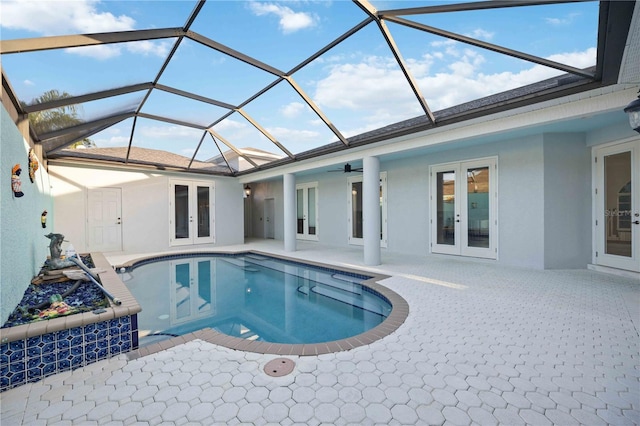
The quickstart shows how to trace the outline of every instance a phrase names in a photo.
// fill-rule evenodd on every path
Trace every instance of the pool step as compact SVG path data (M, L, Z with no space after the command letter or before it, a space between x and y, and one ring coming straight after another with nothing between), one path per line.
M347 295L334 289L324 286L314 286L310 288L311 292L339 301L382 316L388 315L388 309L386 309L381 305Z

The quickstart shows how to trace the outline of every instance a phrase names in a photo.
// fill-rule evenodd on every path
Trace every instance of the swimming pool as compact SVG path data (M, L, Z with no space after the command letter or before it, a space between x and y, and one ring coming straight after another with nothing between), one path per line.
M389 299L371 286L372 276L338 269L305 264L255 253L233 254L188 254L168 256L134 263L119 275L143 309L138 315L140 346L173 336L178 336L205 328L211 328L223 334L248 341L277 343L298 345L337 341L360 335L380 326L393 310Z

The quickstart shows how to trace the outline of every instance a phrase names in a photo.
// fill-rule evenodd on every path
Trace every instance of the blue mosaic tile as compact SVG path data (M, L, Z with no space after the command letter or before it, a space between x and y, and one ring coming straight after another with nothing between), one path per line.
M73 368L77 368L82 366L84 361L84 357L72 357L70 361L71 363L71 367Z
M46 364L55 364L56 362L56 354L54 353L50 353L48 354L44 354L42 357L42 361Z
M33 337L29 337L27 340L27 348L31 347L36 346L42 343L42 336L37 336Z
M24 372L25 370L25 363L26 362L23 361L19 362L9 363L9 373L7 374L12 374L12 375L17 373Z
M18 340L9 343L9 349L13 351L18 350L24 350L25 348L25 340Z
M25 351L21 349L19 350L15 350L10 353L9 358L9 362L11 363L16 362L22 360L24 360L25 356Z
M70 354L73 356L82 356L84 352L84 346L72 346L70 350Z
M19 385L24 383L26 379L25 373L23 370L22 372L13 374L10 378L10 382L12 386L14 386Z
M137 333L130 332L133 328L137 329L137 315L132 316L60 331L13 342L5 343L0 346L0 392L30 382L35 382L49 375L78 368L91 363L132 349L134 340L137 346Z
M42 355L42 348L38 346L29 346L27 349L27 356L28 358L39 357Z
M68 329L64 329L66 330L62 330L55 333L55 339L58 341L65 339L70 335L70 333Z
M64 350L58 351L57 356L57 360L59 361L65 359L69 359L67 358L71 355L71 351L70 349L66 349Z
M43 371L42 369L38 367L33 367L35 368L30 368L27 372L27 379L30 380L41 378L43 375Z
M27 359L27 364L26 366L27 370L31 370L31 369L39 367L43 362L42 363L42 358L32 358L28 360Z
M70 368L71 370L71 364L70 360L64 359L58 361L57 366L58 371L68 371Z
M45 364L44 368L43 369L43 374L46 376L56 373L57 362L56 364L55 360L53 363Z

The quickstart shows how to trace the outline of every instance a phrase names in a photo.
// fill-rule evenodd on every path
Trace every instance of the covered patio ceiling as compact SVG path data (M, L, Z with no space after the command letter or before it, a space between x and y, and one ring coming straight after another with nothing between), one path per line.
M619 1L483 1L475 2L393 1L320 2L306 8L300 3L186 1L166 2L90 2L94 15L128 22L127 30L74 34L53 34L43 30L44 37L22 37L37 30L9 22L28 21L44 2L3 1L2 72L4 90L15 96L21 113L29 114L33 124L60 111L72 111L75 119L57 124L32 125L32 137L49 159L70 158L211 174L236 176L344 150L533 103L616 83L635 2ZM35 95L54 89L56 97Z

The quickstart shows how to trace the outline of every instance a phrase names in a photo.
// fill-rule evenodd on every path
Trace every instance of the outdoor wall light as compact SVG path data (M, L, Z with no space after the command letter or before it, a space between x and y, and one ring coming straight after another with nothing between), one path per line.
M640 133L640 90L639 93L638 99L633 101L624 108L624 112L628 114L629 120L630 125L632 129L639 133Z
M251 189L249 185L247 183L244 187L244 191L245 197L249 197L251 194Z

